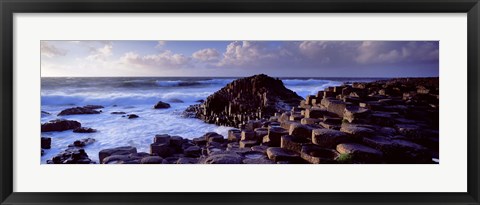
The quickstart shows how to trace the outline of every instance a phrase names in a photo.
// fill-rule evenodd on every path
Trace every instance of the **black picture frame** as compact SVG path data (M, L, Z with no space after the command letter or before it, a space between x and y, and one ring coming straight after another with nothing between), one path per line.
M0 0L1 18L1 53L0 58L1 66L1 104L0 111L1 115L0 140L1 149L0 164L0 204L158 204L306 204L352 204L359 203L370 204L374 203L381 204L389 203L408 204L479 204L479 123L479 56L480 39L479 32L480 6L478 0L371 0L206 0L74 0L70 1L62 0ZM13 111L14 104L13 97L13 14L18 13L38 13L110 13L125 12L130 13L161 12L172 13L203 12L222 12L254 13L258 12L273 13L297 13L318 12L341 13L346 12L363 13L367 12L378 13L411 13L415 12L438 13L468 13L468 153L468 191L464 193L267 193L112 193L17 193L12 191L13 183Z

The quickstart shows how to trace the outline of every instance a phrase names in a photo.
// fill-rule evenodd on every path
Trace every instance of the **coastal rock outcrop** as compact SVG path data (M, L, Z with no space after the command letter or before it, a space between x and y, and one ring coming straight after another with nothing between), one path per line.
M46 160L48 164L95 164L95 162L90 159L84 149L80 149L73 147L71 147L62 152L55 156L50 160Z
M61 111L58 115L59 116L69 115L86 114L99 114L102 112L97 110L86 107L75 107L73 108L69 108Z
M154 108L157 109L164 109L172 107L170 105L170 104L160 101L158 102L156 102L158 103L154 105Z
M189 107L186 111L186 116L194 116L203 120L208 123L237 127L246 124L248 120L268 119L277 112L283 112L289 110L293 107L298 105L303 98L299 96L294 92L286 88L280 79L273 78L263 74L238 79L228 84L224 87L210 96L201 104Z
M81 127L81 123L77 122L78 121L59 119L55 119L57 120L52 120L48 122L41 125L41 132L59 131L63 131L73 129L79 128Z

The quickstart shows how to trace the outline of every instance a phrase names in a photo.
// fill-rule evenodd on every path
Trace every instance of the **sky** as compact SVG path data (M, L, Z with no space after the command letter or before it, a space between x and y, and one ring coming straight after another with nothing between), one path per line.
M120 76L179 76L237 77L248 76L262 73L277 77L439 77L439 41L434 41L142 41L40 41L41 61L41 77L97 77Z

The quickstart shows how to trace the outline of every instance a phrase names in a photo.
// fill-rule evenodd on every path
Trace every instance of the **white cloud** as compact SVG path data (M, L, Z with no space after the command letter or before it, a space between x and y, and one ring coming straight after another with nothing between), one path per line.
M177 54L167 50L157 54L148 55L142 56L134 52L130 52L126 53L121 57L120 62L127 65L131 65L141 67L154 67L171 68L175 68L182 67L186 65L190 62L190 59L181 54Z
M438 61L439 55L438 44L433 42L396 42L374 41L364 41L357 49L358 54L355 59L356 62L362 64L389 64L400 63L419 62Z
M40 43L40 47L41 55L44 56L51 58L57 56L64 56L67 54L67 50L59 48L55 47L57 46L52 45L46 41L41 41Z
M278 58L278 50L272 50L268 49L265 43L257 41L236 41L231 43L227 46L226 51L223 55L223 59L219 62L218 66L251 66L253 65L258 66L266 62L273 61Z
M112 56L113 52L112 50L113 48L112 44L107 44L102 47L98 48L93 48L91 52L92 53L85 58L88 60L98 60L105 61L110 56Z
M157 46L156 44L155 48L162 48L166 43L166 41L157 41Z
M205 49L204 49L194 52L192 55L193 58L203 62L210 62L219 60L220 54L216 49L212 48L207 48Z

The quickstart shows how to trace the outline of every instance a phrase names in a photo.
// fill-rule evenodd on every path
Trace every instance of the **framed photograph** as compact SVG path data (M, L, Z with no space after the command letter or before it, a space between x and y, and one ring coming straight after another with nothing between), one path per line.
M416 1L270 1L189 1L57 1L39 0L35 1L1 1L1 60L2 67L1 88L1 204L191 204L206 203L237 204L390 203L415 204L426 203L479 204L478 152L479 46L479 5L477 0L457 1L450 0Z

